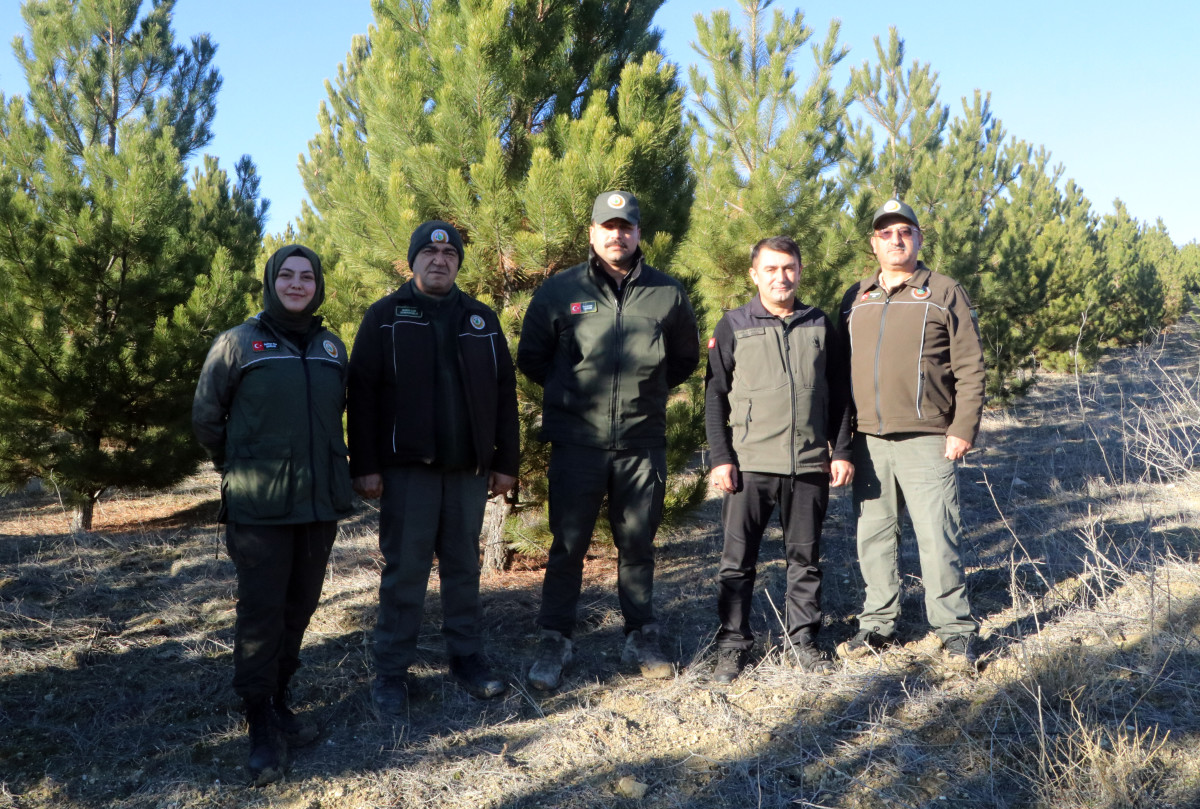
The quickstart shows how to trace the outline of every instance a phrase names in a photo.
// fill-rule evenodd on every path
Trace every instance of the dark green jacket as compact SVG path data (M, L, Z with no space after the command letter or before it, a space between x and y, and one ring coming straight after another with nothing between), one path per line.
M205 361L193 403L194 432L222 474L223 522L276 525L335 520L351 511L352 496L342 423L348 355L342 342L325 328L315 328L304 353L288 337L257 316L218 336Z
M795 313L787 324L766 310L757 296L746 305L726 313L718 323L709 345L705 418L711 465L734 464L742 471L791 476L828 470L830 460L851 460L851 443L848 370L836 327L823 311L795 300Z
M536 291L524 318L517 354L517 365L524 374L544 388L541 440L606 449L660 448L666 444L666 402L671 389L687 379L699 363L698 335L693 309L680 283L643 262L640 252L619 299L591 255L590 260L549 277Z

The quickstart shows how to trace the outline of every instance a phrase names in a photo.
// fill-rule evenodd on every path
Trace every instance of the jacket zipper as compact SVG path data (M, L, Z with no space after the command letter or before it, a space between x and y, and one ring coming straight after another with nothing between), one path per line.
M796 427L797 421L796 417L795 382L792 363L790 357L790 341L789 336L790 324L783 322L781 332L783 340L785 370L789 381L790 403L790 459L791 473L796 475Z
M880 399L880 377L879 370L880 358L884 337L884 329L891 295L885 291L884 308L880 320L874 368L875 405L877 421L877 435L883 435L883 423Z
M619 427L618 423L619 395L621 380L623 335L622 330L623 304L623 294L614 294L615 303L614 326L614 348L615 370L613 376L613 384L610 411L610 444L612 448L616 448L618 444Z
M315 466L315 458L313 412L312 391L310 370L307 360L307 346L300 349L300 357L305 377L307 414L309 431L308 438L309 449L310 483L312 490L311 502L314 522L319 521L317 509L317 476Z

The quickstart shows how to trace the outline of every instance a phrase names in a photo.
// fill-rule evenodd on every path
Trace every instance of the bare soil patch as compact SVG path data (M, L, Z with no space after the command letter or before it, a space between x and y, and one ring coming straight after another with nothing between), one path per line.
M411 716L399 725L379 722L369 703L370 643L380 565L374 534L377 515L369 503L343 525L294 691L323 726L319 742L296 752L285 780L259 790L246 787L244 727L230 686L234 574L215 523L217 476L200 473L172 492L122 492L98 505L94 532L73 537L55 495L0 497L0 807L301 807L660 807L1191 806L1199 803L1200 567L1195 563L1200 485L1185 464L1167 475L1139 445L1138 419L1157 412L1185 438L1198 425L1183 403L1165 410L1164 379L1196 386L1197 326L1190 320L1152 346L1113 353L1092 375L1048 377L1016 406L988 412L981 447L969 456L960 473L972 602L984 626L984 668L977 677L954 676L943 668L937 641L926 630L914 542L904 539L904 645L894 652L845 665L830 677L809 676L786 665L775 609L783 604L784 570L777 526L765 546L755 598L760 645L752 668L728 688L707 682L715 623L715 573L720 550L719 500L709 499L689 524L662 535L655 597L680 673L671 681L643 681L620 663L622 635L612 552L598 547L588 565L576 659L559 693L530 694L523 681L533 647L542 573L535 563L485 581L485 629L491 655L512 686L504 698L486 703L469 697L449 678L441 641L436 575L431 584ZM849 496L833 500L824 540L826 647L850 636L861 596Z

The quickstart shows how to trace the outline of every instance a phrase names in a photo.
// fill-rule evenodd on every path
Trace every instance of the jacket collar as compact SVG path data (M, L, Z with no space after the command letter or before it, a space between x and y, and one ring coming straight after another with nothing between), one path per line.
M922 262L918 261L916 268L901 285L919 289L927 285L929 278L932 273ZM862 290L867 291L873 288L883 288L880 278L880 270L876 269L873 274L864 279L861 283Z
M596 282L607 286L610 277L601 265L601 260L596 254L593 248L589 244L588 253L588 266ZM644 264L644 255L639 245L635 250L633 267L624 279L624 284L634 283L642 276Z
M780 318L768 311L762 301L760 296L756 294L747 306L750 314L756 318L767 318L775 320ZM793 320L797 316L805 314L811 307L797 297L793 299Z

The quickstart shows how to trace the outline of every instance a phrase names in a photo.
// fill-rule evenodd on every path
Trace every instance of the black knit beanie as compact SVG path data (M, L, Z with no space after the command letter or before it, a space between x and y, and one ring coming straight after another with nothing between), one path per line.
M462 238L456 229L446 222L439 220L430 220L420 225L413 233L411 238L407 256L408 263L411 268L417 253L424 247L431 244L449 243L457 250L460 268L463 262L464 252Z

